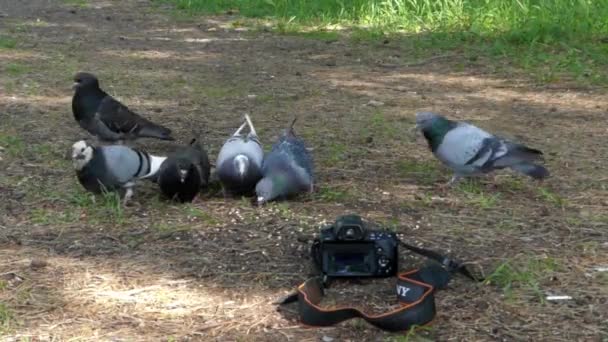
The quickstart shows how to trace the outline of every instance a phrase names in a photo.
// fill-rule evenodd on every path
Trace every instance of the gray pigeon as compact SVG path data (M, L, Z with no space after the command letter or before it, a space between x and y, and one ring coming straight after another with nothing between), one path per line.
M234 194L247 194L252 193L257 183L262 176L261 172L264 154L262 146L259 140L254 127L249 116L245 114L245 121L229 139L225 142L220 151L216 162L218 178L226 190ZM240 133L248 124L250 132L246 135Z
M124 205L130 200L133 194L133 187L138 179L149 178L155 176L166 157L153 156L145 152L122 145L112 145L95 147L82 140L72 144L72 160L79 181L86 190L95 193L106 191L126 190L124 197Z
M126 140L133 140L142 137L156 138L163 140L174 140L171 136L171 130L148 120L133 112L127 107L100 89L98 80L93 74L81 72L74 76L74 85L75 93L72 100L72 109L74 117L81 127L102 141L116 142Z
M164 195L168 198L176 200L180 202L192 202L201 189L207 186L209 182L210 170L210 165L207 153L196 139L192 139L189 145L180 147L166 158L160 167L157 181Z
M262 172L263 178L256 184L257 203L260 204L273 200L286 198L306 191L313 192L313 161L303 141L295 135L293 129L296 119L289 126L274 145L271 150L266 156L263 163Z
M491 134L471 124L449 120L438 114L427 112L416 113L416 127L421 130L435 156L443 163L455 172L448 185L452 185L464 176L484 174L498 169L509 168L538 180L544 179L549 176L549 170L533 162L542 159L542 152Z

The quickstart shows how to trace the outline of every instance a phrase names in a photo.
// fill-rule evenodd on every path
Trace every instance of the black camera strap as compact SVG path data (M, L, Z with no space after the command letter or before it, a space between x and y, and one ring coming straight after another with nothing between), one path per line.
M430 250L411 245L408 244L400 240L399 242L402 246L411 251L428 258L434 260L438 262L445 267L448 272L453 273L457 272L461 274L474 281L479 282L484 280L473 276L468 270L465 265L449 258L446 256L432 250Z
M439 264L434 263L421 268L398 274L396 287L397 297L400 307L386 313L375 315L369 315L354 307L324 308L319 306L327 286L326 278L322 276L310 278L298 287L296 292L280 301L276 304L286 304L291 302L298 301L298 309L301 322L309 326L330 326L346 320L358 317L381 329L389 331L401 331L408 330L415 326L421 326L430 323L436 314L434 296L435 290L446 288L452 273L458 272L473 280L478 281L463 265L437 252L414 246L401 242L404 247L409 250L438 262Z

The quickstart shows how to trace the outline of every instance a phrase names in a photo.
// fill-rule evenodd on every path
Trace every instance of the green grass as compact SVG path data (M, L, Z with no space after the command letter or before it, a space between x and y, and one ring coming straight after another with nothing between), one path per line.
M0 36L0 49L12 49L16 47L17 43L18 42L14 39L10 37Z
M23 140L19 136L2 133L0 131L0 152L4 151L8 156L16 158L22 156L25 150L25 144Z
M457 183L457 189L466 196L466 204L476 206L482 209L489 209L495 207L500 197L500 193L489 193L484 190L483 185L478 180L474 179L465 179Z
M418 182L420 182L426 185L429 185L437 182L440 176L440 172L437 167L437 163L433 161L434 162L428 162L413 160L399 160L396 164L399 175L403 177L413 178Z
M512 300L522 294L522 291L531 293L543 304L545 299L541 286L542 281L560 269L556 259L548 258L529 258L526 260L508 261L497 267L495 271L486 278L486 283L494 284L502 288L506 298Z
M333 187L323 186L318 189L315 193L315 197L322 201L327 202L342 202L346 201L355 197L355 195L344 189Z
M10 75L11 76L18 76L27 73L31 70L28 66L22 64L14 63L10 63L6 65L5 69L6 73Z
M275 29L282 33L298 33L315 39L334 40L339 36L332 32L347 28L353 41L379 41L388 36L405 37L418 48L430 55L447 51L463 55L468 61L476 61L481 57L495 61L503 57L513 63L496 63L490 67L506 73L511 64L524 69L539 83L549 83L572 77L584 84L608 83L608 44L604 42L608 37L608 0L432 0L215 0L155 0L159 2L172 3L180 13L194 14L223 13L230 10L246 17L270 19L275 22Z
M539 197L544 201L555 206L560 208L564 208L567 204L567 203L566 199L555 193L549 189L548 189L544 187L539 187L537 191L538 191Z
M10 330L10 323L12 319L12 315L9 309L5 304L1 303L0 304L0 336L4 333Z
M80 7L85 7L88 5L88 1L86 0L62 0L63 3Z

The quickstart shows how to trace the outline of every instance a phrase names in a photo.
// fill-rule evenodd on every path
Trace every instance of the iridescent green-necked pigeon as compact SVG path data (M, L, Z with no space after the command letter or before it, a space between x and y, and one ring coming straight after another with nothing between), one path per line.
M544 179L549 176L549 172L545 167L533 163L542 159L542 152L491 134L469 123L453 121L435 113L425 112L416 113L416 127L422 131L434 155L444 164L454 171L454 175L448 184L453 184L464 176L483 174L499 169L509 168L538 180Z

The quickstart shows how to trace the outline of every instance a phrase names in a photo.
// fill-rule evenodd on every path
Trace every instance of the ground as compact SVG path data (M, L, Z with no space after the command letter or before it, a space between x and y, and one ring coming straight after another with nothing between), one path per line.
M600 269L608 265L608 214L606 120L608 101L604 87L583 87L566 77L546 85L502 59L473 58L465 51L437 52L416 45L425 37L354 40L346 34L281 34L270 28L251 27L232 14L202 17L178 17L170 8L143 0L107 1L0 1L0 334L5 340L148 341L206 340L229 341L360 341L497 340L606 341L608 337L608 274ZM73 141L88 137L74 122L70 108L72 76L79 70L97 73L103 88L140 113L173 129L180 143L200 135L213 162L223 141L239 124L244 113L251 113L266 148L295 115L299 118L295 129L313 150L317 174L316 193L258 208L245 198L224 198L216 186L191 205L170 204L159 197L155 184L143 182L136 189L133 205L123 209L114 196L91 197L77 182L67 154ZM449 289L436 293L438 315L431 326L402 334L386 334L356 319L331 328L316 329L299 326L292 306L279 311L272 302L290 291L310 274L308 247L317 228L340 214L354 212L400 233L405 240L452 254L490 279L477 284L456 275ZM544 151L552 176L542 184L505 171L463 183L449 190L441 187L451 176L431 155L423 139L410 134L415 111L432 110L466 120ZM334 288L325 304L361 303L374 312L395 304L390 280ZM159 155L171 150L173 144L143 139L136 145ZM404 252L400 266L404 270L426 262ZM546 301L546 295L569 295L572 300Z

